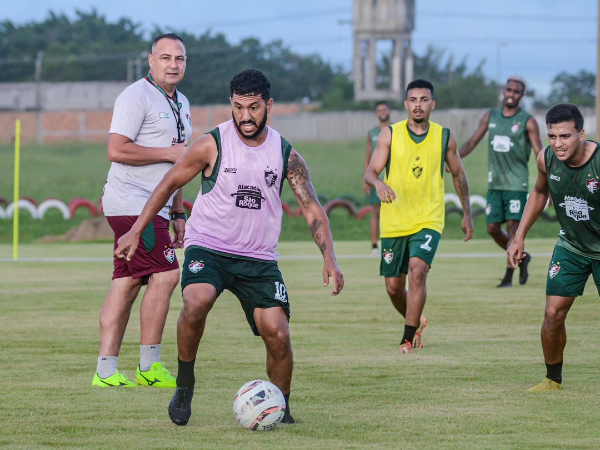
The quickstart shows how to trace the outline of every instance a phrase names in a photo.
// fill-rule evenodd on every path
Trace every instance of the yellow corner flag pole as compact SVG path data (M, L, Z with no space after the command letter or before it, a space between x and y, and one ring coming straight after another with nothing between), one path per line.
M21 120L17 118L15 126L15 148L14 183L14 198L13 203L14 207L13 212L13 261L18 259L19 222L19 209L18 205L19 195L19 179L20 157L20 148L21 126Z

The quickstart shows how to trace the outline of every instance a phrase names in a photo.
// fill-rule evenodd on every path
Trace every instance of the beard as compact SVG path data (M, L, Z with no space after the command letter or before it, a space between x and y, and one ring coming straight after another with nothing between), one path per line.
M413 118L413 121L418 124L423 123L425 120L425 118Z
M239 134L245 138L249 139L253 139L260 135L266 127L267 121L267 113L265 109L265 113L261 121L258 125L252 120L238 123L235 118L233 114L232 115L233 121L237 130ZM245 124L252 124L257 126L257 130L250 135L246 134L240 127Z
M390 118L390 115L386 115L388 116L380 117L379 118L379 122L382 123L388 122Z

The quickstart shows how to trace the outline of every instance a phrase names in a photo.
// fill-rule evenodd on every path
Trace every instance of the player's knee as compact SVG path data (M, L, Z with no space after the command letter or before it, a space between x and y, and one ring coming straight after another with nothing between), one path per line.
M492 223L487 225L487 232L490 236L495 237L497 237L500 232L500 228L498 225L500 224Z
M566 320L567 312L565 309L557 307L552 304L546 305L544 320L544 324L546 327L553 328L562 326Z
M183 313L187 321L192 322L197 322L205 319L208 314L214 303L211 299L205 299L183 294Z
M417 265L419 266L409 267L409 285L415 285L415 283L424 284L429 268L427 265Z
M403 286L388 284L386 287L387 292L390 297L397 298L405 297L406 295L406 291L404 286Z

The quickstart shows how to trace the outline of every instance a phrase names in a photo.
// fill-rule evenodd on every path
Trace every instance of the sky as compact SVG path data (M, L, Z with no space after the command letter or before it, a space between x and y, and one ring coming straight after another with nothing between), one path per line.
M584 69L596 73L596 56L598 0L513 0L493 1L471 0L416 0L415 28L413 35L413 52L420 56L431 45L443 49L457 62L465 59L471 70L484 61L484 73L489 79L503 80L512 75L521 75L538 94L545 95L550 91L552 79L561 71L574 73ZM87 12L94 8L111 22L123 17L131 18L149 35L156 26L174 31L181 30L198 35L210 31L224 34L230 43L235 44L245 37L256 37L264 43L279 39L295 52L302 54L318 53L324 60L350 70L352 58L352 0L305 0L298 2L279 0L260 0L252 2L237 0L182 0L175 2L152 0L62 0L58 1L26 0L11 2L6 0L0 9L0 21L9 20L15 24L44 20L50 10L73 17L76 9Z

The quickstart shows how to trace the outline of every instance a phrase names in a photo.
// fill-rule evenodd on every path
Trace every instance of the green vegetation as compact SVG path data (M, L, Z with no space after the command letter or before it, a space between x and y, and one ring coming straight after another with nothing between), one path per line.
M91 388L98 347L98 317L110 280L112 261L38 262L0 262L0 298L2 371L5 387L0 392L0 448L127 448L216 449L232 448L347 449L499 449L598 448L600 420L597 349L600 345L597 325L600 318L596 289L590 283L569 314L563 390L543 395L525 392L545 376L539 333L544 309L544 281L554 240L529 241L528 246L534 255L529 284L508 289L494 289L506 262L491 240L469 242L443 240L429 278L425 348L415 355L399 355L397 351L403 322L386 297L376 258L346 259L342 256L366 253L362 242L337 242L339 260L346 277L346 287L338 298L329 297L330 288L323 288L319 259L282 259L280 265L293 303L291 327L296 361L290 407L300 425L257 434L245 430L235 422L231 409L234 394L245 381L265 377L263 342L253 337L237 300L227 292L218 300L209 318L197 361L197 387L190 424L183 428L172 425L166 412L173 391L140 387L129 390ZM24 257L110 257L111 244L23 245ZM133 310L120 357L120 369L132 378L139 355L139 299ZM178 289L173 297L162 345L164 365L176 372L175 325L183 303ZM303 243L282 243L281 255L318 255L317 248ZM0 257L10 257L10 245L0 245ZM472 252L473 257L451 257Z
M40 146L33 144L23 147L21 158L21 195L30 197L39 202L47 198L58 198L66 202L76 197L83 197L95 202L100 198L110 164L107 159L105 144L70 143ZM347 143L315 143L301 142L293 143L306 160L311 170L312 181L319 195L325 200L347 196L363 206L368 202L362 190L362 180L364 144L361 140ZM20 242L30 242L45 235L62 234L91 217L87 210L79 209L74 219L65 221L56 209L51 209L44 220L33 220L26 211L21 210ZM364 220L350 219L347 212L341 208L333 211L330 220L335 239L348 240L368 240L368 216ZM487 188L487 152L481 143L478 148L464 160L471 187L471 193L485 196ZM13 190L13 148L3 145L0 149L0 196L12 202ZM282 240L312 240L311 235L303 218L284 215ZM557 224L540 220L531 230L531 237L554 237L558 230ZM444 238L460 238L462 234L460 227L461 214L449 213ZM12 220L0 220L0 242L12 243ZM472 209L479 212L476 218L476 238L487 238L485 220L480 207L476 206ZM193 200L199 190L199 180L193 180L184 192L184 197ZM282 195L283 200L297 209L297 204L287 183ZM454 192L451 176L446 174L446 192ZM531 186L535 178L536 169L533 158L530 162Z

